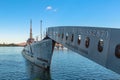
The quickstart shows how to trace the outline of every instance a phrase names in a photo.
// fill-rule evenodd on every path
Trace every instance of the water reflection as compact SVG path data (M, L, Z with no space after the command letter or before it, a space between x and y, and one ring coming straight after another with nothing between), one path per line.
M28 75L30 79L31 80L50 80L51 79L50 75L50 71L44 69L39 67L40 66L35 66L37 65L33 64L30 62L26 60L25 59L26 65L26 69L28 73Z

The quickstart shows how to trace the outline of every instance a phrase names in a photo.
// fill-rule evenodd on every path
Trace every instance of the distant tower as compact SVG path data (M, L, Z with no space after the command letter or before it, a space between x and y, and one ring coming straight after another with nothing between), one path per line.
M32 20L30 20L30 39L32 39Z
M32 36L32 20L30 20L30 36L28 40L27 41L28 44L32 44L30 43L34 42L34 38Z

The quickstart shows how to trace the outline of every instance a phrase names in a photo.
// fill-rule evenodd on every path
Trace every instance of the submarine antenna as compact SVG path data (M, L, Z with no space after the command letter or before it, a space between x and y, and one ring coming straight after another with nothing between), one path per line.
M32 18L30 21L30 39L32 39Z
M41 41L42 39L42 20L40 20L40 29Z

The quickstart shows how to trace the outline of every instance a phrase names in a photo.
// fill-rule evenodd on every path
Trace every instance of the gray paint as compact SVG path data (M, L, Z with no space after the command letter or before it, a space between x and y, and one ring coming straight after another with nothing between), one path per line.
M25 58L31 62L43 68L48 69L49 69L51 62L53 52L52 49L52 43L53 43L51 39L48 39L44 40L31 43L33 44L28 45L23 49L22 53ZM31 57L32 54L33 57Z

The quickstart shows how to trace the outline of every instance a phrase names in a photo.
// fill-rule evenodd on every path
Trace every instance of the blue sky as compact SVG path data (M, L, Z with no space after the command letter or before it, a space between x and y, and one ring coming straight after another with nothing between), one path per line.
M30 19L32 19L33 25L33 35L34 37L38 35L39 35L40 28L40 20L43 20L43 24L44 32L47 27L56 26L85 26L104 27L115 27L120 28L120 0L0 0L0 43L4 42L9 43L13 43L13 42L17 43L26 41L29 36Z

